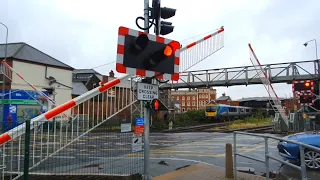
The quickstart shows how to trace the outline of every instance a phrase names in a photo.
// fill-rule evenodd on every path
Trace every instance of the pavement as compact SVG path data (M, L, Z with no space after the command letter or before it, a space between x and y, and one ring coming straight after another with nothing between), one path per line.
M31 173L35 173L42 174L46 173L85 174L128 174L143 173L144 168L143 157L143 152L132 153L132 133L90 133L66 147L31 170ZM225 144L229 143L233 144L233 137L232 133L176 133L172 134L164 133L151 133L150 138L150 144L151 148L150 155L150 168L152 177L157 177L175 172L179 169L187 166L198 167L201 163L201 167L208 166L218 169L225 166ZM58 150L70 135L62 138L58 137L54 141L51 139L48 144L46 139L43 139L42 147L38 138L31 139L30 156L30 166L32 166L40 160L40 158L47 154L51 154L54 150ZM258 158L264 158L264 139L255 137L238 135L237 138L237 151L246 155ZM282 166L278 161L270 160L270 171L280 172L282 178L289 178L300 179L300 173L286 165ZM245 158L237 157L237 165L238 169L250 170L258 174L262 174L265 170L264 164ZM20 154L16 143L8 155L12 154L12 156L7 156L6 162L13 162L12 169L12 171L20 171L23 169L18 169L18 165L23 165L23 154L24 146L20 147ZM276 147L277 141L269 140L269 152L276 157L280 158ZM310 179L315 179L320 176L319 172L308 171L308 175ZM209 170L203 167L203 171Z
M213 180L211 179L218 180L229 180L234 179L234 176L229 178L225 178L225 169L220 167L215 166L211 166L201 163L199 163L199 164L191 166L172 172L159 176L153 178L153 180L193 180L197 179L206 180ZM237 179L242 180L264 180L265 178L261 176L244 173L239 172L237 175Z

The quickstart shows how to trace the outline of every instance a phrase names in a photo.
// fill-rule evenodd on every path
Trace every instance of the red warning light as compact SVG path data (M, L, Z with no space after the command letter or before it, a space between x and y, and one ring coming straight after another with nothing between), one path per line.
M159 104L158 100L155 100L154 105L154 109L157 110L158 110L159 106Z
M174 41L170 42L165 48L164 51L164 55L170 57L168 56L172 56L180 47L180 43L176 41Z
M173 54L173 50L171 46L170 47L169 45L165 47L164 51L164 55L169 57L170 56Z
M308 83L307 81L305 84L306 87L309 87L310 85L309 81Z

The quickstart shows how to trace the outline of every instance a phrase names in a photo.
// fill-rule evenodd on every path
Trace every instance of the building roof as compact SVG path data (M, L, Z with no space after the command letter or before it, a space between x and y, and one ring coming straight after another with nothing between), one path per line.
M96 74L101 75L101 74L93 69L74 69L72 73L75 74L81 74L79 73L84 74Z
M221 96L217 99L216 100L216 101L229 100L231 100L230 96Z
M239 99L239 102L248 101L269 101L270 99L270 97L247 97L249 98L245 98ZM278 98L281 100L285 100L285 98Z
M72 89L73 87L72 92L72 94L75 95L81 95L87 92L88 90L85 85L81 82L72 82Z
M20 43L8 43L7 46L7 58L13 58L27 61L49 65L66 68L73 69L72 67L54 58L35 48L23 42L18 42ZM6 44L0 44L0 58L5 58L5 52Z

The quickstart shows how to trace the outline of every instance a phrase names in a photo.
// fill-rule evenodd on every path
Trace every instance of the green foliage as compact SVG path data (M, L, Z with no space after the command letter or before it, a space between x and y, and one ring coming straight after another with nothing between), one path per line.
M151 130L153 130L153 132L156 131L167 129L168 129L168 125L167 121L165 121L162 119L158 119L154 118L152 122Z
M205 117L205 110L191 110L184 113L182 114L175 120L174 125L176 127L189 126L202 124L207 122L211 122Z

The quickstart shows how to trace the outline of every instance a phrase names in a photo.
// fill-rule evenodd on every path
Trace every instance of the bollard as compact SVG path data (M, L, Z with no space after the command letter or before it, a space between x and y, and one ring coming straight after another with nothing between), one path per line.
M228 178L234 178L233 165L232 150L232 145L228 143L226 145L226 150L225 155L226 153L225 164L226 162L225 167L225 177Z

